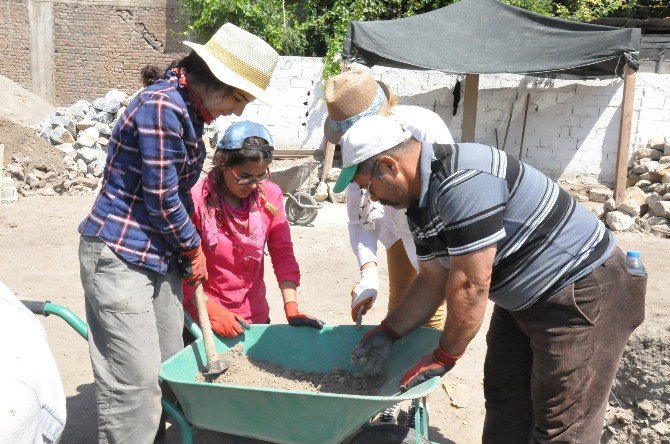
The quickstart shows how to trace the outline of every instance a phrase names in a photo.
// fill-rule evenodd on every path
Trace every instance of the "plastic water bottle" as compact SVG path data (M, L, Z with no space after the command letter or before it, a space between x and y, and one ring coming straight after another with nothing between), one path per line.
M628 272L632 275L642 277L646 276L646 271L643 265L641 260L639 251L627 251L626 264Z

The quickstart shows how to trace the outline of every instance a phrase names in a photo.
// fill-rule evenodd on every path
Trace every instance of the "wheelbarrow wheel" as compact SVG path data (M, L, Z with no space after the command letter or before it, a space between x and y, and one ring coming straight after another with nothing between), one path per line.
M381 424L368 427L362 430L350 440L346 444L412 444L416 443L416 439L415 430L407 427L393 424ZM420 436L420 442L423 444L431 444L424 436Z
M292 196L296 201L290 198L286 202L285 207L287 218L290 222L299 225L307 225L314 221L317 215L317 208L301 208L298 202L303 205L317 205L316 200L309 194L305 192L295 192Z

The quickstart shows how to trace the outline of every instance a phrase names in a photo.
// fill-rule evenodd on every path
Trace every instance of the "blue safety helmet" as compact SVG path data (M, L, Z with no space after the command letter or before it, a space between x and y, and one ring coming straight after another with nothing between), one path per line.
M272 145L272 136L265 126L261 124L249 121L238 121L229 126L217 144L216 149L235 150L246 148L243 143L246 138L253 137L259 137L267 141L268 145L264 146L251 145L247 148L267 151L271 151L274 149Z

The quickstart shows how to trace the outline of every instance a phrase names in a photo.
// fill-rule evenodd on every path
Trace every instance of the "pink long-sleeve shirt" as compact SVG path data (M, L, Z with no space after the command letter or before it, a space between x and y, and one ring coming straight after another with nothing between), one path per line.
M225 234L221 228L217 227L217 245L212 249L203 241L201 245L207 261L208 280L203 284L204 294L218 302L226 309L242 316L250 323L266 323L269 318L269 308L266 296L266 287L264 281L264 255L260 262L248 261L234 253L233 240ZM274 205L280 213L274 217L265 207L261 209L264 232L277 282L290 281L299 285L300 276L299 267L294 255L289 226L284 209L281 189L275 184L269 181L262 184L268 202ZM200 180L191 190L195 209L192 220L198 232L202 233L201 213L204 206L203 191L204 180ZM194 295L194 287L184 284L184 305L191 315L195 315L195 308L190 302Z

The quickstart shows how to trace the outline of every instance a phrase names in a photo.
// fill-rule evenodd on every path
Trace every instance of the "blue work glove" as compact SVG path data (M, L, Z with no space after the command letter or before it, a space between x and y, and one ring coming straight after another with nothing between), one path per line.
M385 361L390 355L394 342L401 337L384 320L380 325L368 331L352 351L351 360L352 365L362 365L364 375L373 377L381 375Z

